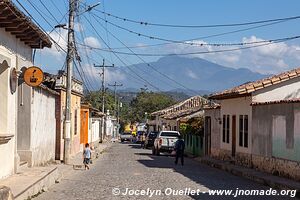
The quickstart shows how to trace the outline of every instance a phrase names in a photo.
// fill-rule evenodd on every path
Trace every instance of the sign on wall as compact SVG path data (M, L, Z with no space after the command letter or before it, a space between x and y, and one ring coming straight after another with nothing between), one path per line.
M24 80L27 85L34 87L38 86L42 83L44 79L44 75L43 71L39 68L34 66L27 68L24 73Z

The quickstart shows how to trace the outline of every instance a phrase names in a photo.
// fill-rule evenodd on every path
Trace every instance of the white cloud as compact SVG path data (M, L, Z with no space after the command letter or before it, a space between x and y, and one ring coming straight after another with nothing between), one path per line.
M101 46L101 45L98 39L94 37L87 37L84 39L84 43L89 46L95 48L100 48Z
M56 60L60 61L64 59L65 58L65 54L62 50L67 51L67 30L63 29L60 29L52 32L48 34L52 37L51 38L58 44L55 44L52 40L52 47L50 48L45 48L42 50L43 54L44 55L53 57ZM60 48L61 46L63 49L63 50Z
M187 76L188 76L193 79L199 79L199 78L196 73L195 74L192 70L188 69L187 70Z
M264 73L270 73L274 74L283 71L300 66L300 45L291 45L285 42L281 43L273 43L269 45L263 46L242 50L231 51L218 53L201 54L187 55L190 57L197 57L201 58L226 66L237 68L248 68L253 71ZM200 40L198 41L189 41L191 42L199 44L199 45L172 44L165 47L164 52L173 53L202 52L213 51L219 50L234 49L239 47L233 46L207 46L205 41ZM241 39L241 42L254 42L266 40L255 36L245 37ZM254 46L259 45L257 44L253 44Z

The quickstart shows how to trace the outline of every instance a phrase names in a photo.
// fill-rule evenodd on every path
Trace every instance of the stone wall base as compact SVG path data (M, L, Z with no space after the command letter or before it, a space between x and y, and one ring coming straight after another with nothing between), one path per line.
M270 157L266 157L257 155L253 155L245 153L241 153L237 152L235 157L232 157L230 151L221 149L213 149L212 147L211 152L211 157L217 159L221 160L234 162L235 164L255 169L261 171L273 174L274 175L289 178L298 181L300 181L300 162L292 161L278 158Z

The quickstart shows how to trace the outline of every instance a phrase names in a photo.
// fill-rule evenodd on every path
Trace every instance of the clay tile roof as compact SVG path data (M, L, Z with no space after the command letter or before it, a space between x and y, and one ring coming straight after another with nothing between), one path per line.
M232 98L251 95L251 93L264 88L281 83L286 81L300 76L300 68L297 68L292 70L288 71L266 78L252 82L248 82L239 86L216 93L210 96L209 95L209 99L223 99Z
M158 116L175 113L175 112L182 112L191 108L200 107L201 107L208 102L207 99L204 98L200 96L195 96L180 102L176 104L161 110L151 113L152 116ZM194 104L190 102L193 101L194 103ZM177 111L176 110L177 108Z
M275 101L261 102L254 102L250 104L253 106L265 105L276 104L291 103L300 103L300 99L299 98L295 98L293 99L288 99Z
M32 48L36 48L37 49L41 48L48 47L50 48L52 44L49 38L38 26L33 23L29 17L28 17L20 10L17 7L11 0L1 0L0 3L0 28L5 28L5 31L9 32L10 34L14 35L19 39Z

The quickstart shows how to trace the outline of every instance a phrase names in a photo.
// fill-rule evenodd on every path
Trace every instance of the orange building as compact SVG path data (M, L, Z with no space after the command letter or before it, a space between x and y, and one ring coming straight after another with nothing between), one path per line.
M81 105L80 116L80 144L84 144L89 143L91 146L96 147L102 140L102 133L104 129L102 127L103 122L104 118L104 114L97 109L93 108L92 108L90 104L83 104Z
M55 89L59 94L56 101L56 143L55 160L63 160L64 152L64 116L65 112L66 92L66 75L61 70L56 77ZM82 150L82 146L80 144L80 117L81 99L83 96L83 89L82 82L74 78L72 80L71 110L71 136L70 140L71 144L71 155L74 155Z

